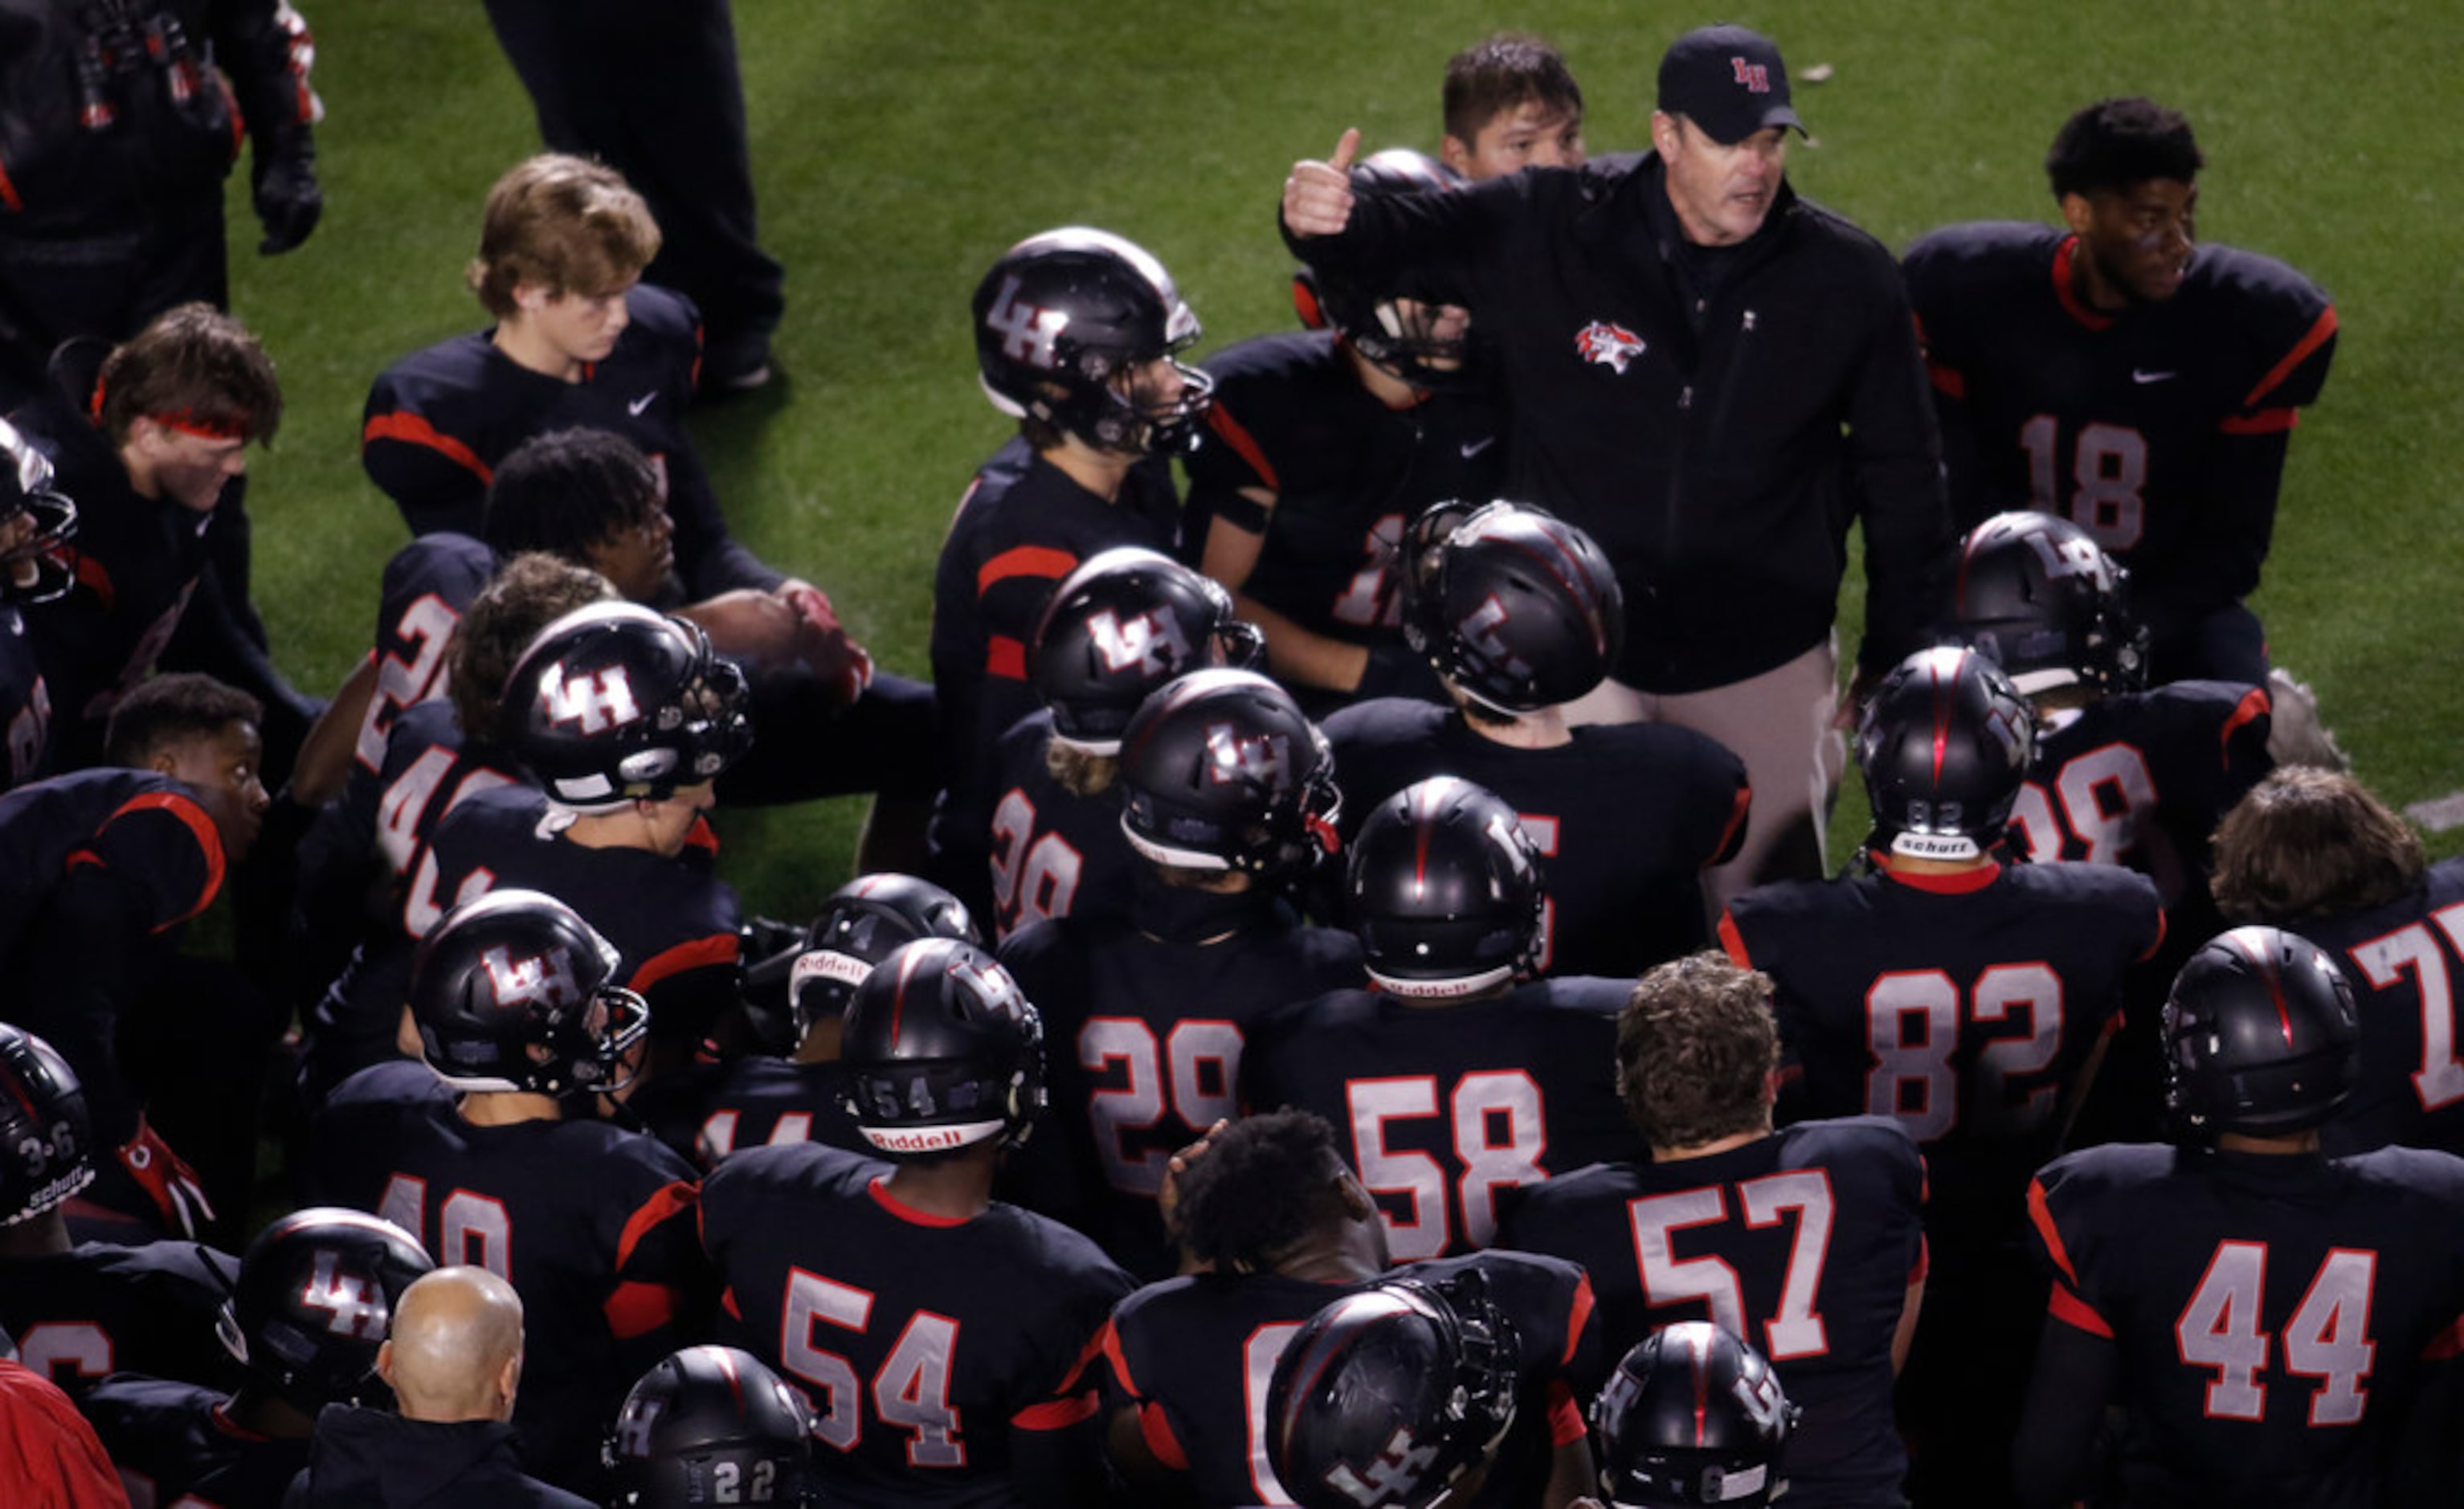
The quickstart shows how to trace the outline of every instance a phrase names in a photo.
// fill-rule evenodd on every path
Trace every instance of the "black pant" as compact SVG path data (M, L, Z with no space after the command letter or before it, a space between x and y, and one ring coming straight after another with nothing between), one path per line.
M729 0L486 0L486 10L502 46L533 99L541 136L551 149L598 158L618 170L644 195L662 231L662 251L644 275L649 281L684 292L700 307L714 358L721 358L730 344L765 338L781 319L782 269L759 248L743 96Z

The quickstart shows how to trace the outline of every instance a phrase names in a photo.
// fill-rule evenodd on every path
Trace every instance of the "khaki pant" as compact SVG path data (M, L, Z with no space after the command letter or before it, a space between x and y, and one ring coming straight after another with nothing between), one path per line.
M1710 872L1709 885L1716 907L1759 882L1820 877L1825 867L1825 823L1846 759L1845 739L1831 726L1837 698L1836 644L1828 641L1779 667L1746 680L1691 694L1655 695L1611 679L1564 708L1570 723L1659 722L1693 729L1725 744L1744 762L1753 793L1749 823L1737 857Z

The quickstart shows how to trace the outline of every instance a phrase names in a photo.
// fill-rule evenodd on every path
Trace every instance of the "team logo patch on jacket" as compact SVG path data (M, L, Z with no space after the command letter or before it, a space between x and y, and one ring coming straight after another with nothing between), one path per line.
M1578 355L1587 363L1609 366L1620 375L1625 372L1631 360L1644 351L1645 343L1630 331L1615 323L1595 321L1584 327L1575 337Z

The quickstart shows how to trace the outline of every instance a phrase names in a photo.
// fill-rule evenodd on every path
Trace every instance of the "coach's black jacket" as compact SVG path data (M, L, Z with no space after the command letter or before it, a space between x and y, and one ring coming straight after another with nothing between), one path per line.
M1783 187L1761 231L1732 250L1711 253L1683 243L1656 154L1621 154L1571 169L1533 169L1458 191L1357 200L1344 234L1287 242L1326 277L1365 276L1388 289L1466 305L1502 379L1510 411L1508 497L1548 507L1591 532L1614 561L1626 593L1628 634L1617 678L1657 693L1727 685L1774 668L1820 643L1833 626L1850 520L1863 517L1869 594L1863 665L1882 669L1920 645L1946 589L1954 539L1941 476L1938 439L1907 299L1890 253L1862 231Z

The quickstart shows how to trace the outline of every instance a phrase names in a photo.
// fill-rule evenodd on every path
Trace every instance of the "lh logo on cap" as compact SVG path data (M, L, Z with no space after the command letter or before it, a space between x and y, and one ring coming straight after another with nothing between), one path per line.
M1771 92L1768 65L1749 63L1743 55L1732 55L1730 59L1734 73L1734 81L1752 94L1767 94Z

